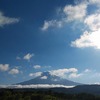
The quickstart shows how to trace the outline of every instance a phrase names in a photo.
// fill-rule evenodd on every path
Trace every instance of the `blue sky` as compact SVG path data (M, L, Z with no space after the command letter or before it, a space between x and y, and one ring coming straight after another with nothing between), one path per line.
M100 41L100 1L98 0L42 0L5 0L1 0L0 3L0 84L12 84L31 79L35 77L40 76L42 72L46 71L50 71L53 75L57 75L63 78L82 83L100 83ZM62 73L60 75L57 73Z

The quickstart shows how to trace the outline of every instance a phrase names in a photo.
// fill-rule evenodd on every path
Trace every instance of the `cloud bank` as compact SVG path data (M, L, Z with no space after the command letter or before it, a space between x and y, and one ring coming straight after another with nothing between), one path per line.
M63 69L59 69L55 70L47 71L51 76L57 76L61 78L77 78L81 76L82 75L78 73L78 69L74 68L68 68L70 69L65 68ZM45 75L43 75L43 72L37 72L35 73L30 73L29 76L34 78L39 77L41 78L39 79L47 79L49 77Z
M53 85L45 84L40 84L36 85L30 84L32 85L0 85L0 88L53 88L57 87L55 88L59 87L68 88L72 88L76 86L68 86L62 85L56 84L58 85L52 84Z

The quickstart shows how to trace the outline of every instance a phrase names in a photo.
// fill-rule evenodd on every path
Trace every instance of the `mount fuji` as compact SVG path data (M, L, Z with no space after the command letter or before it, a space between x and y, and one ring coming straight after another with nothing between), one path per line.
M65 79L64 79L60 77L55 75L51 75L50 72L43 72L41 75L41 76L36 77L30 80L19 83L16 84L19 85L19 84L22 85L29 85L34 84L32 85L44 84L42 85L47 84L52 85L52 84L56 85L60 85L71 86L82 85L79 83L75 82Z

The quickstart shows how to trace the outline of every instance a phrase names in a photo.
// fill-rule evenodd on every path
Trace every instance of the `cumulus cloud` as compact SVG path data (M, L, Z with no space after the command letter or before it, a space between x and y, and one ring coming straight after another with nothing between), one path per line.
M91 33L85 32L84 33L84 34L79 37L81 38L76 39L76 40L71 42L71 46L81 48L90 47L94 47L98 49L100 49L100 33L99 35L100 31L99 29L98 31L90 32Z
M86 8L87 10L87 5L85 4L81 4L77 5L74 6L70 5L65 6L63 12L64 10L64 14L65 14L67 18L66 21L71 21L78 20L82 20L86 15L87 11Z
M57 76L62 77L62 78L67 76L69 74L73 73L77 73L79 71L75 68L68 68L70 69L64 68L66 69L61 69L53 70L49 71L51 75L53 75Z
M35 55L33 54L27 53L29 54L27 54L22 58L25 60L30 61L30 59Z
M34 78L38 77L42 75L42 72L37 72L35 73L30 73L29 76Z
M89 35L91 35L86 31L87 32L83 32L85 33L79 37L81 38L76 39L76 40L71 42L71 46L73 47L77 47L80 48L93 46L93 45L90 40L89 37L90 39Z
M100 14L96 14L98 13L87 16L85 20L84 19L84 23L88 26L91 31L95 31L100 30Z
M0 71L8 71L9 69L9 64L0 64Z
M99 36L100 30L100 6L97 5L100 5L100 0L86 0L84 1L77 2L75 5L67 5L62 9L60 9L60 13L61 13L63 14L59 14L61 18L59 20L55 19L55 20L44 21L44 23L42 29L43 30L47 30L48 28L58 26L56 27L61 26L62 26L67 23L69 23L73 21L73 22L80 23L84 26L84 31L82 27L80 30L82 30L82 33L79 38L74 39L76 40L71 41L71 46L74 47L80 48L93 47L99 49L100 49L100 42L99 44L100 40L99 41L100 37L100 34ZM97 8L90 13L87 12L89 11L88 7L92 7L91 5L97 6Z
M42 67L39 65L34 65L33 68L36 69L40 69Z
M87 26L85 30L81 36L75 40L71 42L71 46L74 47L80 48L93 47L97 49L100 49L100 33L99 35L100 31L100 12L98 12L98 9L100 10L99 8L94 12L96 13L88 15L84 18L83 24L86 26ZM97 3L100 4L100 0L89 0L88 4L89 3L88 5L95 4Z
M78 74L78 69L74 68L68 68L70 69L65 68L64 69L60 69L47 71L51 76L57 76L61 78L67 78L65 79L70 78L77 78L81 76L81 74ZM46 79L49 77L47 75L43 75L43 72L38 72L34 73L30 73L29 76L34 78L39 77L41 78L39 79Z
M41 79L47 79L49 77L45 76L42 76Z
M19 72L20 71L16 68L14 68L10 70L9 73L10 74L15 75L13 74L18 74Z
M4 27L2 26L7 25L17 23L19 22L19 19L17 18L12 18L4 16L3 12L0 11L0 27Z

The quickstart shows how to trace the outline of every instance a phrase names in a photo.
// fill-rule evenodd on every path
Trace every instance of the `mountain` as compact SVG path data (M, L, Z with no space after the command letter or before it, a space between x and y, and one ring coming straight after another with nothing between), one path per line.
M52 84L57 85L57 84L61 85L72 86L80 85L80 83L78 83L65 79L62 78L55 75L52 75L48 72L44 72L40 75L42 76L39 76L30 80L19 83L17 84L24 85L28 85L35 84L33 85L38 84L47 84L51 85Z

